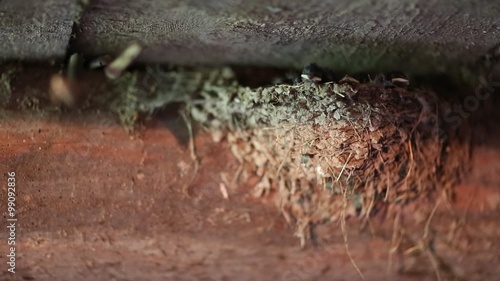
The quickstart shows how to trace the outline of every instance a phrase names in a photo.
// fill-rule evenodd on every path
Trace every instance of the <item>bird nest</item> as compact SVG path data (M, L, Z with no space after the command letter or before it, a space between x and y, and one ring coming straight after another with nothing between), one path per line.
M214 83L204 83L199 97L188 102L188 109L193 119L199 122L218 140L226 138L234 155L241 164L240 178L247 179L255 174L261 179L255 186L255 196L273 196L287 220L297 226L297 235L304 241L311 237L311 231L315 225L339 220L341 215L365 218L393 204L400 204L421 198L430 198L437 190L449 191L451 186L458 180L464 161L453 151L463 149L459 141L453 141L439 117L441 104L434 93L424 90L408 90L404 88L379 86L375 83L332 83L318 84L309 82L252 89L238 85L227 71Z

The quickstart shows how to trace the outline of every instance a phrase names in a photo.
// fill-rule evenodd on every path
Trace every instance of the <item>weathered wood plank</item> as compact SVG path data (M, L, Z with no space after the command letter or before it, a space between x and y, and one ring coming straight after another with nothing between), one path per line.
M83 18L77 42L78 49L93 54L116 53L131 41L140 41L148 47L140 59L145 62L167 62L183 64L220 64L224 63L300 67L313 61L351 71L387 68L409 69L426 71L431 68L438 69L450 61L472 61L500 42L500 5L497 1L477 0L455 2L450 0L440 1L414 0L403 2L390 0L380 1L325 1L315 0L243 1L239 0L209 1L194 0L186 1L159 1L143 0L131 2L122 0L96 0Z
M69 40L71 35L73 24L77 17L79 8L76 0L46 0L42 1L30 0L0 0L0 60L35 60L60 59L65 56Z

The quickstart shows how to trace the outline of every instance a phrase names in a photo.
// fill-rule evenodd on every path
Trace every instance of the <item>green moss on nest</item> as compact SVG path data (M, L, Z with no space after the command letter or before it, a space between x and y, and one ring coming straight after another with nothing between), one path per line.
M149 68L146 73L130 72L125 73L113 82L114 86L110 96L101 100L100 104L111 98L111 103L110 107L113 112L117 113L122 123L127 130L132 131L138 124L139 115L149 115L169 104L176 103L187 104L193 102L193 97L203 89L207 90L211 87L226 87L238 84L229 69L221 70L219 69L215 70L208 68L184 69L178 69L174 71L166 71L158 67L156 68ZM224 84L220 84L222 80L229 81L228 79L223 80L225 75L231 78L230 85Z

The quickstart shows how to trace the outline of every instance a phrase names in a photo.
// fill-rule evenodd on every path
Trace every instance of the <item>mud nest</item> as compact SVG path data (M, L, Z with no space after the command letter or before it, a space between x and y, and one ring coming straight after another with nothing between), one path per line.
M213 136L216 141L227 140L234 155L241 164L235 178L242 183L257 176L259 180L254 189L254 194L259 197L268 197L274 200L289 223L296 226L296 234L303 243L312 237L314 226L351 217L359 218L365 223L370 216L416 200L431 200L442 191L452 195L452 186L459 180L464 168L468 153L468 145L458 137L457 133L447 128L441 117L449 105L439 99L431 90L410 90L400 87L388 87L377 82L361 83L347 77L336 83L318 83L307 82L290 85L280 84L268 87L252 88L241 86L230 68L223 69L185 70L162 72L163 83L154 86L154 90L138 94L134 90L134 111L150 113L172 102L185 104L188 114ZM126 77L123 84L128 85L135 80Z
M303 242L312 237L311 230L315 225L336 221L343 217L367 218L371 215L396 204L403 204L413 200L430 198L439 191L449 192L453 184L459 179L466 156L462 154L465 149L460 140L449 137L454 133L447 130L439 116L446 104L441 103L433 92L424 90L408 90L404 88L387 88L375 83L359 84L348 78L345 83L333 83L317 84L309 82L252 89L238 85L230 71L226 69L220 73L218 78L202 85L197 98L187 101L189 111L193 119L201 123L214 137L216 141L226 138L234 155L242 165L238 174L241 181L256 175L260 180L255 186L255 196L273 196L288 222L297 225L297 234Z

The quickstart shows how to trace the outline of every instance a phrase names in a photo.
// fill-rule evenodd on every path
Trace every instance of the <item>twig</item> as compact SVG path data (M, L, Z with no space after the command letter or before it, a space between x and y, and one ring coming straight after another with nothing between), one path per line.
M371 198L367 208L366 211L365 217L361 226L361 229L364 229L370 218L370 214L373 208L375 200L375 192L372 192ZM365 188L365 190L373 190L373 186L372 188L368 189Z
M71 55L68 63L67 72L67 76L69 81L72 81L76 79L77 73L79 66L80 60L80 56L76 53L75 53Z
M292 131L292 141L290 143L289 147L285 156L282 160L278 168L276 173L279 174L285 163L288 158L289 158L291 150L292 150L293 146L293 140L295 136L295 131Z
M110 64L106 66L105 70L105 74L107 78L113 80L121 76L122 72L138 57L142 50L142 46L137 43L132 43L114 60Z
M414 157L413 150L410 138L408 141L408 145L410 156L409 168L404 180L404 185L405 183L406 190L408 190L408 179L410 176L413 170ZM386 193L386 198L383 200L387 200L388 196L388 193Z
M336 181L337 183L340 179L350 159L352 155L352 152L351 152L348 157L344 165L343 166L343 167L338 176L336 179Z
M344 190L343 207L341 214L341 228L343 236L346 253L351 263L354 267L361 278L362 280L366 280L363 274L355 262L350 252L348 242L347 232L346 228L346 224L345 211L347 207L347 190Z
M417 242L415 246L405 251L405 254L409 254L418 250L423 253L427 255L435 272L437 280L440 281L442 280L441 275L439 268L439 264L435 256L432 251L429 247L429 243L428 238L430 230L430 224L441 201L442 196L440 196L427 220L426 224L424 228L424 233L421 239Z
M393 226L393 230L390 247L388 258L387 267L387 276L389 276L392 269L393 256L394 252L396 252L399 247L401 240L399 240L397 236L398 230L399 230L400 216L401 211L398 211L395 217ZM395 241L398 239L397 243Z
M436 262L436 258L429 248L428 246L425 246L421 245L426 248L425 251L435 271L436 277L438 281L442 281L441 276L439 268L439 265L437 261Z
M443 196L440 196L434 207L431 212L425 226L424 231L423 239L427 239L428 237L430 225L432 219L435 214L436 211L441 201L442 197Z
M192 125L188 117L184 111L180 109L179 113L183 119L186 125L188 131L189 137L189 144L190 156L193 161L195 166L194 167L193 175L191 181L192 183L196 177L198 172L199 166L199 160L196 153L194 140L194 136L192 128ZM189 196L188 193L188 184L184 189L184 193Z

